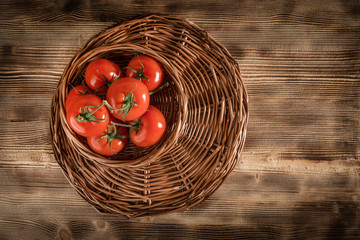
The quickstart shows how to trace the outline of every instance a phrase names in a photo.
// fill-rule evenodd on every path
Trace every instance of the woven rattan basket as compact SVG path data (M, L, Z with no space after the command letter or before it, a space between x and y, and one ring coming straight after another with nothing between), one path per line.
M105 30L91 38L88 42L73 58L64 71L53 97L51 108L51 130L52 144L56 160L61 167L66 177L79 194L101 213L119 214L130 217L159 214L186 210L204 200L216 190L235 167L244 143L248 118L247 94L241 78L239 66L226 49L207 33L192 22L177 18L151 15L147 17L128 21ZM151 104L160 109L165 116L168 126L165 136L161 142L151 148L141 148L129 143L123 151L111 158L103 157L91 151L84 138L77 136L69 127L65 119L64 103L71 84L78 85L84 80L83 76L88 63L98 58L108 58L123 66L136 54L146 54L158 60L166 71L165 80L170 83L169 87L151 96Z

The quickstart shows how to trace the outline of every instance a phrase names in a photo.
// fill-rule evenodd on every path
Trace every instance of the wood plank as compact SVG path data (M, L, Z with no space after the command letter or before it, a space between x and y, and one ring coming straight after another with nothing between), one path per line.
M360 76L360 4L357 0L342 1L338 0L320 1L307 0L241 1L224 0L194 1L110 1L68 0L46 1L1 0L0 35L0 180L0 239L129 239L134 238L167 239L171 236L176 239L313 239L358 239L360 235L360 186L359 182L360 166L359 104ZM112 216L98 214L88 203L79 196L64 177L52 154L49 133L49 112L51 97L63 70L77 50L94 34L114 24L137 16L159 13L188 18L206 30L228 49L240 64L249 96L250 119L245 147L238 164L224 184L203 203L185 212L129 220Z
M316 174L345 174L358 176L360 171L359 161L354 161L339 159L330 161L326 161L298 160L297 161L282 159L284 160L279 160L268 153L256 153L245 150L242 153L239 161L234 170L235 172L240 171L250 172L257 171L268 171L272 172L283 171L291 173ZM0 167L4 167L8 168L15 167L21 167L33 169L40 168L59 168L59 166L56 162L51 148L49 145L48 148L41 149L33 146L33 149L17 150L13 147L14 150L0 150Z
M7 10L1 15L0 20L15 21L39 21L56 22L83 21L99 22L110 21L116 22L133 17L135 15L143 15L151 13L167 14L171 14L179 16L190 16L201 19L208 22L217 19L231 22L236 17L260 18L264 16L282 14L284 17L290 14L301 15L305 15L303 22L321 24L324 17L332 19L336 19L359 18L358 2L353 0L344 2L334 0L328 1L328 4L324 4L320 1L315 1L307 0L303 1L297 0L289 2L288 1L276 0L269 2L261 2L247 1L235 2L230 0L218 1L214 0L204 1L195 1L187 0L179 2L173 1L153 1L143 2L127 0L121 1L120 5L118 1L108 1L102 0L94 2L90 1L78 1L62 0L50 2L44 0L22 3L21 1L3 0L0 7ZM301 17L298 21L302 21Z
M280 227L275 225L265 226L261 224L251 227L222 225L214 226L209 225L195 226L190 227L177 224L157 224L147 223L135 224L127 222L94 220L94 221L85 220L73 221L52 221L30 220L0 220L4 230L4 239L10 239L14 238L22 240L31 237L34 239L59 239L63 240L74 239L162 239L253 239L270 239L285 238L308 239L314 238L337 239L342 238L355 239L359 236L357 230L346 229L340 234L335 231L339 229L335 225L331 230L327 229L317 229L307 225L301 226L295 229L285 225ZM20 227L21 231L17 231Z
M185 1L180 4L176 2L144 3L139 4L135 1L124 1L120 4L116 2L62 1L51 2L45 1L37 1L30 4L21 4L10 1L2 1L1 6L5 10L0 18L2 24L0 29L8 33L0 40L8 45L17 45L23 39L28 39L27 44L45 46L55 44L69 43L81 46L85 40L105 27L137 16L160 13L166 13L176 16L187 18L209 31L214 37L230 49L247 48L257 46L264 49L276 48L294 48L311 49L318 48L325 49L330 47L337 49L341 48L346 49L358 47L360 29L358 25L359 15L356 11L357 5L353 2L342 3L334 0L325 5L317 2L307 1L298 1L285 2L280 0L269 2L254 3L250 1L234 2L229 0L220 2L213 0L209 2L195 1ZM137 9L131 12L127 9ZM20 32L23 36L17 36Z
M330 24L326 27L316 24L309 27L307 23L296 22L297 16L290 16L284 20L275 20L271 17L265 18L261 21L244 20L240 19L233 24L228 25L224 22L202 25L200 20L199 25L208 31L215 39L223 44L231 51L240 50L244 48L273 49L298 49L300 45L302 50L321 49L319 50L340 49L358 49L359 43L360 28L357 27L356 22L337 24ZM8 22L3 22L0 26L0 31L8 33L0 39L0 44L7 47L15 45L23 45L26 38L26 45L33 46L48 46L55 45L60 47L69 46L82 46L93 35L107 27L114 25L114 22L97 22L90 24L87 22L61 23L63 22L30 22L26 21L21 24ZM197 19L190 19L197 24Z
M14 146L13 150L0 150L0 167L8 168L15 167L30 168L29 171L31 171L31 168L46 168L50 167L55 168L60 168L55 159L52 149L50 145L46 147L40 148L39 146L37 150L35 149L38 147L34 146L30 149L32 150L26 149L16 149Z
M248 128L247 139L239 168L260 169L274 169L294 171L331 172L358 172L360 164L359 159L359 92L360 88L359 75L360 66L359 51L344 51L340 50L322 51L270 50L265 52L257 49L247 49L234 55L239 61L249 96L250 119ZM2 105L0 117L3 123L0 127L1 148L8 158L20 144L23 150L51 150L49 132L49 110L52 93L56 86L62 70L72 56L74 49L60 51L53 47L44 48L40 47L24 46L13 50L7 59L23 59L17 66L11 66L4 63L0 72L0 85L3 90L0 99ZM11 163L32 164L36 165L36 159L25 157ZM62 52L65 56L55 57L60 63L52 69L52 56ZM43 68L30 66L40 55ZM3 70L9 66L12 70ZM9 163L4 157L3 162Z
M211 226L207 225L190 227L177 224L160 224L146 223L136 224L127 222L94 220L96 221L81 220L77 221L50 221L28 220L0 220L4 230L3 239L27 239L31 237L35 239L59 239L63 240L74 239L140 239L230 239L250 239L254 238L259 239L280 238L287 230L287 226L281 227L275 226L263 226L261 225L250 228L251 227L221 225L217 226ZM312 236L307 229L297 229L294 233L286 235L299 238ZM351 232L346 236L356 236L357 232ZM327 235L334 236L330 231ZM23 231L14 231L19 228Z
M193 231L194 237L224 237L247 236L251 234L261 237L302 237L306 238L311 236L324 237L331 234L344 234L350 237L360 234L359 222L360 210L359 200L360 196L358 176L337 175L329 174L309 174L259 171L249 172L240 171L234 172L214 194L204 202L186 212L127 220L113 216L97 214L69 185L59 169L49 168L38 169L18 168L9 168L1 167L0 172L1 181L0 208L0 235L5 236L10 233L15 234L14 227L19 225L25 231L19 232L19 236L24 233L41 234L54 237L63 229L76 239L87 239L96 234L105 233L110 235L121 234L120 230L125 229L135 236L139 236L145 232L154 237L163 230L179 229L173 233L179 237L189 237L187 231ZM340 225L339 219L344 219ZM245 235L240 234L245 231Z
M340 52L332 51L328 52L306 51L298 52L286 50L269 51L268 57L255 49L244 52L244 58L240 60L246 85L249 93L250 117L247 141L245 147L243 157L243 167L254 164L279 166L279 169L290 169L306 170L314 167L321 171L327 169L332 165L336 169L342 168L336 163L339 159L346 160L340 165L357 166L358 173L359 153L359 130L358 125L359 110L358 106L359 100L359 65L358 52ZM311 162L315 163L324 162L333 160L335 164L329 164L314 166ZM248 147L253 151L247 152ZM253 161L253 156L258 161ZM331 156L326 154L331 152Z

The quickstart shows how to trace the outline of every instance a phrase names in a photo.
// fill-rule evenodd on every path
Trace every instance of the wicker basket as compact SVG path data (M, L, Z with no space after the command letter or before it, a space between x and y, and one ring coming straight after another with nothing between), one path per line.
M105 30L93 37L74 57L65 69L53 97L51 109L51 130L52 144L56 160L61 167L66 177L80 195L102 213L118 214L130 217L159 214L185 210L201 202L215 191L234 168L244 144L248 117L247 93L242 81L238 65L225 48L195 24L183 19L154 15L143 18L132 20ZM76 85L81 83L88 63L98 58L109 58L123 67L135 54L146 54L158 60L165 70L165 81L170 83L170 87L151 96L151 104L160 109L165 116L168 126L165 136L161 142L151 148L140 148L130 143L120 154L110 158L103 157L91 151L84 138L78 136L69 127L65 119L64 106L70 83Z

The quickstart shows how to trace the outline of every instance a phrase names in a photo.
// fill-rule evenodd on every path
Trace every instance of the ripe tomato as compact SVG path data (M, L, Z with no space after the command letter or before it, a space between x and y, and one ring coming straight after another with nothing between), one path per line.
M85 74L85 80L88 86L92 89L98 93L106 93L108 87L110 86L111 82L120 77L122 77L122 73L120 67L115 63L109 60L105 59L98 59L91 62L90 63L87 68Z
M133 143L138 146L143 147L148 147L152 146L161 140L164 135L166 128L166 121L164 115L155 107L150 105L148 109L140 119L132 122L132 127L130 130L130 138Z
M104 104L102 99L94 95L89 94L78 97L69 108L66 118L69 125L76 133L85 137L102 134L107 128L109 121L109 114L108 110Z
M126 78L120 78L112 83L109 88L107 92L106 99L111 108L115 109L117 110L111 111L112 115L121 120L130 121L138 118L143 115L148 108L150 99L149 92L145 84L138 80L137 79L125 77Z
M68 110L71 105L76 99L77 97L88 94L92 94L93 92L88 86L80 85L72 88L68 94L65 103L65 111L68 112Z
M163 70L160 64L154 59L148 56L144 55L139 55L131 59L126 70L126 77L130 77L138 79L144 83L148 88L149 92L154 90L160 86L163 80Z
M87 141L91 149L96 152L104 156L112 156L116 154L122 150L125 146L127 141L128 131L126 127L111 125L113 124L109 124L108 127L107 131L105 131L100 135L95 136L91 136L87 138Z

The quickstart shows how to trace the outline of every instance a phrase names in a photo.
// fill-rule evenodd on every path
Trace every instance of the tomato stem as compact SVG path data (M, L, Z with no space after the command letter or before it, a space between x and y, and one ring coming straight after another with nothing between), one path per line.
M169 86L169 83L167 82L165 83L158 88L150 92L149 93L150 96L165 88Z
M113 80L109 81L105 76L105 75L102 74L97 71L98 74L102 76L105 80L105 83L100 87L95 90L95 93L97 93L97 91L105 87L107 90L111 84L112 83L116 80L120 78L121 73L118 74Z
M141 128L141 126L140 119L136 119L138 120L133 120L130 125L128 124L123 124L112 122L110 123L118 126L126 127L130 128L129 132L132 132L130 131L135 130L135 135Z
M134 72L135 72L136 76L133 78L135 78L141 81L143 79L147 80L148 82L149 80L149 78L145 75L144 71L144 67L141 63L140 61L139 61L142 67L142 69L140 71L133 68L129 66L128 66L124 68L128 68Z
M92 94L90 92L86 87L84 82L83 81L82 85L84 88L84 92L83 93L76 89L76 87L75 87L70 83L68 84L72 87L71 88L75 90L78 94L83 95Z
M104 104L109 108L111 112L117 111L121 111L117 114L118 117L121 113L123 121L124 119L127 115L133 106L137 106L137 103L134 101L133 96L133 91L136 89L137 85L135 88L128 93L125 97L124 101L122 105L122 107L117 109L112 107L106 100L104 100Z
M111 124L113 124L117 126L128 127L128 128L132 128L134 126L127 124L122 124L114 122L111 122Z
M97 106L85 106L83 112L81 112L82 108L79 109L79 113L76 117L76 120L79 122L88 122L86 121L95 122L102 122L106 120L104 119L98 118L93 115L96 111L98 111L103 105L104 107L104 101L101 105ZM89 112L88 108L94 108L92 107L96 107L96 109L90 112Z
M143 79L145 79L147 81L151 80L145 75L144 71L144 67L141 67L143 68L139 71L129 66L128 66L124 68L128 68L132 71L135 72L136 76L133 78L139 79L141 81Z
M104 138L106 138L108 139L109 147L110 151L111 149L111 142L115 139L124 139L128 137L127 135L121 135L117 133L117 129L114 122L111 122L111 126L109 123L108 127L108 131L107 134L106 134L95 141L98 141ZM112 131L111 127L112 125L113 129Z

